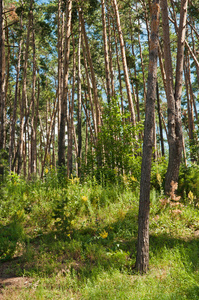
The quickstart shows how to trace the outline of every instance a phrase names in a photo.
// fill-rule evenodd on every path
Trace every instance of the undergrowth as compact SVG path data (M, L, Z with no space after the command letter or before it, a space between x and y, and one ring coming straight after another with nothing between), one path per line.
M33 282L28 287L15 290L3 289L4 299L122 299L199 299L199 212L197 195L189 189L185 197L164 197L161 186L162 182L160 175L155 176L160 189L151 191L150 232L150 270L148 274L141 276L136 274L133 268L135 264L139 197L139 185L136 178L124 178L123 184L101 186L95 179L82 183L76 177L66 181L60 185L54 173L46 172L44 181L31 181L27 182L14 174L9 177L1 190L0 218L1 222L0 245L0 257L3 268L1 276L8 276L12 273L16 276L25 276L33 278Z

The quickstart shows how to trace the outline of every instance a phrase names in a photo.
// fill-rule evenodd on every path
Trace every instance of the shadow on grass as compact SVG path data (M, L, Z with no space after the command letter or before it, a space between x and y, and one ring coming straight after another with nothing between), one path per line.
M24 247L23 255L8 262L2 263L3 273L9 278L9 271L12 275L20 276L24 274L29 275L36 274L40 276L51 276L61 271L70 273L70 275L75 276L82 280L93 279L103 270L116 269L132 274L132 267L135 263L136 251L137 227L137 217L135 213L130 211L124 216L113 223L103 226L103 224L88 225L86 228L75 230L71 228L67 233L54 231L36 237L29 240ZM191 266L193 271L197 270L199 266L199 239L195 239L185 240L177 238L164 234L150 235L150 253L159 260L165 249L173 249L178 248L180 255L186 259L187 265ZM108 234L106 238L101 237L100 233L106 231ZM198 286L194 292L198 294Z

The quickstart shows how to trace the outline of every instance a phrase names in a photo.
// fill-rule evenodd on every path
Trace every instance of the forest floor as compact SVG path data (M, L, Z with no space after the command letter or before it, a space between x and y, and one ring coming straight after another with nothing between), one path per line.
M0 234L0 299L4 300L81 299L100 300L127 299L136 300L199 299L199 210L197 200L191 193L189 198L172 201L171 197L166 197L161 193L154 190L151 193L150 228L150 268L148 273L144 275L138 275L133 268L135 264L139 199L139 189L132 187L125 188L109 186L105 188L98 185L81 185L77 182L73 182L66 188L47 186L27 186L24 182L7 186L2 194Z

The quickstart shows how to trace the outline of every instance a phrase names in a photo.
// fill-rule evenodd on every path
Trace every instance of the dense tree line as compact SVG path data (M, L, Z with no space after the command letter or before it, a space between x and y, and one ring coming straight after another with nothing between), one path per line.
M54 0L42 3L37 0L11 2L0 0L0 7L0 172L2 177L6 171L19 173L27 178L44 177L46 169L55 168L61 176L77 176L83 179L89 176L94 176L102 182L113 181L129 175L141 181L139 229L139 237L141 241L147 241L145 245L138 243L141 248L137 253L148 253L148 227L151 161L169 160L165 179L165 192L169 193L178 179L182 153L184 165L198 162L198 96L199 72L198 49L199 45L198 22L199 5L196 0L171 1L162 0L158 1L110 0ZM148 269L148 259L137 256L137 268L142 272Z

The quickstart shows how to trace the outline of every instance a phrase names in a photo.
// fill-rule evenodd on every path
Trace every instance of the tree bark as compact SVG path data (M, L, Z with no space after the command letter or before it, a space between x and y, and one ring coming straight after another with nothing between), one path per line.
M110 74L109 59L108 52L107 35L106 19L105 6L105 0L101 0L102 11L102 15L103 33L104 51L105 67L106 81L107 97L108 103L110 100L111 93L110 80Z
M19 81L21 62L22 43L22 38L19 43L18 55L18 59L16 71L16 76L15 91L15 95L13 107L13 112L12 116L11 129L10 139L9 152L9 167L10 173L12 168L12 163L13 153L15 141L15 133L16 117L17 107L18 95ZM20 30L22 27L22 17L21 15L20 24Z
M139 273L144 273L148 271L149 265L149 221L150 199L150 189L151 167L152 152L153 142L153 133L155 113L156 88L157 78L157 68L158 48L159 26L159 0L154 0L152 7L151 33L150 44L149 61L148 78L147 89L146 106L145 127L144 132L143 153L141 174L140 193L139 215L138 224L138 242L137 247L136 268Z
M29 51L30 35L31 27L32 15L33 11L32 13L33 0L30 0L30 5L29 18L27 31L26 46L24 57L23 72L23 80L22 95L20 113L20 133L18 149L18 174L20 174L23 160L23 158L26 153L26 145L24 145L24 136L23 138L24 132L24 124L26 127L26 122L24 120L24 116L25 116L27 121L27 112L25 113L24 114L25 108L25 106L27 111L27 95L26 91L27 85L27 77L28 57ZM24 176L26 176L26 162L24 159Z
M111 20L110 9L109 5L107 5L108 13L107 15L108 19L108 52L109 60L110 72L111 92L111 97L115 97L115 90L114 77L113 66L113 62L112 55L113 57L112 48L112 44L111 27Z
M159 123L160 134L161 148L162 156L164 156L165 155L164 146L163 132L162 127L161 116L160 105L159 92L158 81L157 83L156 89L157 97L157 107L158 111Z
M187 8L187 4L188 0L181 1L180 20L178 31L178 39L177 56L176 71L175 90L175 94L173 91L173 75L171 55L170 44L169 21L167 0L161 0L162 20L164 49L165 61L166 83L166 89L168 108L168 132L169 154L169 161L165 181L165 191L168 195L170 192L172 187L172 183L178 182L179 170L181 161L182 151L182 135L181 112L181 104L182 84L183 66L184 54L185 32L186 22Z
M3 155L3 151L5 148L5 49L4 38L4 34L3 23L4 25L3 18L3 0L0 0L0 176L3 176L4 170L4 168L1 162L1 156Z
M33 57L33 65L32 92L32 106L31 125L31 155L30 166L30 173L36 175L36 158L37 154L36 139L36 129L35 125L36 121L36 114L35 116L36 110L36 103L35 99L36 87L36 54L35 37L35 33L33 15L32 16L32 39Z
M93 90L94 100L95 109L97 130L97 135L100 130L101 122L101 116L100 107L98 99L97 85L96 82L94 69L91 55L88 40L87 35L86 33L84 20L82 14L82 12L79 13L82 29L82 33L84 40L86 48L87 56L90 69L91 73L91 78Z
M77 54L78 60L78 99L78 154L77 158L78 168L78 177L81 177L81 161L82 143L82 122L81 118L82 108L81 89L81 20L79 17L79 32L78 51L78 56ZM81 9L79 9L79 16L81 12Z
M75 41L74 36L72 36L73 44L73 75L72 90L72 94L71 99L69 103L69 107L68 126L68 142L67 161L67 175L68 179L72 174L73 168L72 149L73 151L73 123L74 105L75 90L76 76L76 60Z
M66 116L67 108L67 100L68 86L69 66L70 46L71 25L72 13L72 0L69 0L67 5L66 20L66 34L65 45L64 66L64 83L63 92L61 100L61 113L60 128L59 132L58 153L58 163L59 167L65 166L65 131L67 115Z
M120 18L118 8L117 0L112 0L113 5L115 13L117 26L118 31L119 35L120 45L121 49L121 53L123 65L124 74L126 86L128 100L130 113L131 113L131 120L134 126L135 124L136 126L135 113L133 105L132 96L130 86L130 84L128 70L126 58L125 47L124 42L123 35L120 22Z
M114 23L113 25L114 34L115 42L116 53L117 59L118 74L119 80L119 88L120 92L121 104L121 112L123 115L124 111L123 95L122 85L121 72L120 61L118 47L118 43L116 34L115 25Z
M92 117L93 121L94 133L95 139L96 141L97 135L97 131L98 133L97 126L96 115L93 103L92 93L91 88L89 75L87 63L86 57L85 48L83 44L83 41L82 44L82 49L84 60L84 66L86 75L87 85L89 100L91 108Z

